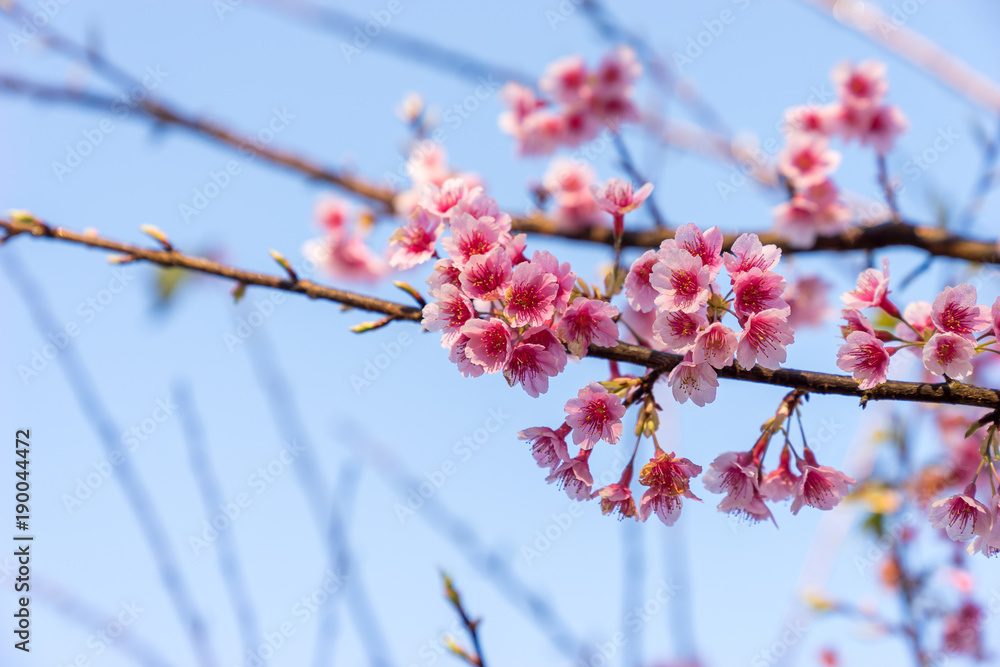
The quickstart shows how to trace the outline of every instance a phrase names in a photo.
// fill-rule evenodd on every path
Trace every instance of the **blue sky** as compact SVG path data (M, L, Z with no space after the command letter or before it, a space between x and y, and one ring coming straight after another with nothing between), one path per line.
M708 665L752 664L774 647L795 649L795 664L814 664L817 648L836 643L850 665L901 660L901 642L873 640L855 624L789 612L807 585L894 610L859 561L873 545L846 530L857 522L851 511L776 513L780 527L732 525L707 494L705 504L689 503L678 527L621 525L588 503L580 512L544 478L515 434L524 427L558 424L564 401L605 368L592 360L571 367L536 401L495 377L466 380L448 362L436 338L400 323L360 337L346 329L365 317L302 299L253 290L235 307L224 282L199 278L166 310L154 308L154 270L145 266L110 267L101 252L21 239L0 252L0 262L28 271L46 295L58 330L74 329L69 346L26 381L18 373L55 333L39 331L7 270L0 282L5 325L3 429L31 428L35 576L47 586L33 598L35 642L30 660L0 648L1 664L68 665L81 656L97 665L131 664L119 642L101 653L89 639L126 605L141 609L123 637L149 642L170 665L194 664L194 658L123 491L121 465L104 479L108 454L70 389L63 367L69 356L81 359L113 420L118 447L148 490L222 666L241 664L240 636L216 562L217 542L200 551L191 545L207 521L185 449L182 414L198 413L225 505L248 499L226 535L235 542L263 634L294 629L268 665L310 665L322 613L298 606L323 586L328 562L295 471L295 434L276 424L252 369L260 355L281 364L327 489L342 500L354 558L395 665L458 664L434 648L455 620L440 592L439 569L450 571L472 612L483 616L483 647L492 664L569 664L542 632L431 525L441 517L427 505L400 517L401 497L365 460L376 440L422 480L442 480L431 497L469 523L515 574L551 603L575 635L605 645L624 632L612 662L633 659L640 643L646 662L678 656L693 645ZM92 34L108 56L148 82L154 94L252 135L276 121L275 145L376 177L398 170L405 133L393 110L413 90L443 111L474 94L475 84L369 46L347 61L336 38L243 2L221 16L210 2L141 3L69 1L52 14L52 25L78 39ZM311 210L325 187L177 131L156 129L129 114L109 115L6 97L0 99L0 207L30 210L51 223L144 243L139 224L157 224L180 249L212 253L246 269L276 272L268 248L298 259L302 243L316 234ZM732 129L775 138L782 110L829 89L829 69L842 59L882 58L889 64L890 100L906 111L912 127L889 160L894 173L907 174L900 206L909 217L933 223L937 206L959 210L978 175L980 152L973 126L994 130L994 120L913 68L799 2L630 3L614 9L623 22L668 55L684 49L726 11L732 19L684 70ZM581 52L592 63L608 48L577 10L553 26L547 13L573 3L539 2L421 4L403 0L389 27L537 75L559 56ZM745 232L769 227L774 198L749 185L723 201L717 190L731 169L671 150L663 157L639 135L625 137L656 184L656 198L670 220ZM702 409L665 400L663 444L706 466L719 452L747 447L784 393L779 389L723 382L716 402ZM530 205L526 184L544 173L546 160L519 160L495 121L502 108L494 96L448 130L443 142L454 165L481 174L503 209L519 211ZM907 24L999 80L998 8L983 0L960 4L897 2ZM841 397L814 397L805 411L806 427L822 441L821 460L854 472L887 413ZM1 71L109 88L30 42L0 47ZM834 372L837 329L831 325L798 334L787 365ZM840 294L852 281L865 258L816 256L782 264L786 275L819 272ZM851 146L836 177L843 187L877 197L872 156ZM592 280L607 250L532 238ZM961 265L941 260L899 298L928 298L943 284L963 277ZM622 596L629 547L642 553L641 585L632 599L650 606L637 626ZM341 601L335 661L359 665L366 653ZM239 170L200 213L186 220L182 210L234 159ZM78 624L58 610L63 589L102 611ZM958 137L924 169L906 170L943 132ZM996 238L997 202L990 200L971 233ZM52 166L83 140L97 145L68 173ZM225 342L255 310L268 314L241 346ZM399 349L370 385L357 390L350 378ZM890 250L895 276L920 263L918 252ZM380 1L350 3L361 23L389 5ZM88 476L99 481L78 507L64 501ZM621 469L607 447L595 457L594 472ZM600 178L620 175L610 153L595 162ZM991 303L1000 290L990 274L982 281L981 302ZM983 590L999 591L1000 578L983 567ZM191 388L187 406L172 398L178 381ZM397 300L400 292L383 285L363 290ZM404 278L421 286L426 271L418 268ZM390 229L378 229L371 241L384 244ZM4 610L14 604L5 586Z

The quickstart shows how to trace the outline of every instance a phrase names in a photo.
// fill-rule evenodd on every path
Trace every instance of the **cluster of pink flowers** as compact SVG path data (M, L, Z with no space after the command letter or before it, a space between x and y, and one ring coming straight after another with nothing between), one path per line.
M593 194L593 189L596 183L596 174L588 162L565 158L555 158L541 181L547 196L551 197L556 207L551 216L559 225L562 230L573 231L591 226L606 225L608 221L606 213L599 208Z
M320 226L325 233L324 237L307 241L303 249L303 254L310 260L326 269L329 274L340 280L375 282L388 274L389 268L385 260L373 251L365 242L365 237L361 230L364 225L362 220L350 207L347 202L338 198L328 197L320 200L316 209L316 217Z
M795 340L789 321L790 307L783 298L785 279L773 270L779 262L781 250L773 245L762 245L756 234L744 234L733 243L732 252L722 253L722 234L716 226L702 233L693 223L678 228L674 239L665 240L657 251L647 251L633 263L625 281L625 291L630 306L637 311L657 313L651 329L653 337L662 349L684 355L683 361L670 372L668 382L676 399L682 403L690 399L700 407L714 400L718 383L716 370L733 364L734 358L744 369L757 365L776 370L786 357L786 346ZM724 296L715 281L723 266L727 270L731 286L728 294ZM734 315L739 325L736 331L722 323L726 314Z
M448 179L459 179L469 188L481 185L479 177L472 173L457 172L448 165L447 153L441 144L433 140L428 139L415 143L403 168L410 181L410 187L398 193L393 202L393 209L398 215L407 216L413 213L420 206L426 206L428 185L440 189Z
M634 83L641 74L642 67L633 50L626 46L618 46L602 60L596 69L588 69L583 58L576 56L563 58L551 64L538 84L544 98L525 85L513 82L506 84L500 93L509 108L499 119L500 128L516 138L519 153L526 155L543 155L551 153L561 146L575 147L595 137L604 126L616 131L621 123L638 121L639 113L631 98Z
M835 235L845 230L851 223L851 213L840 200L838 188L829 177L839 164L841 155L829 148L829 139L836 135L847 141L854 140L871 147L880 155L888 153L898 135L906 129L906 119L897 107L884 104L883 99L888 88L883 64L868 60L859 64L843 63L834 69L833 76L839 95L838 101L826 106L795 106L786 112L787 141L778 161L779 170L788 181L793 191L791 199L775 208L775 227L794 245L804 247L812 245L817 236Z
M889 298L889 269L887 260L883 260L883 270L868 269L860 274L856 289L845 293L841 298L846 308L843 312L845 324L841 327L845 343L838 351L838 365L842 370L850 371L862 389L870 389L886 382L890 357L902 349L910 348L922 351L923 366L931 374L961 380L973 372L972 358L996 346L1000 332L1000 298L991 308L977 304L977 292L974 286L966 284L946 288L930 303L922 301L910 303L902 313ZM875 307L898 321L893 331L877 330L861 310ZM889 347L885 343L899 343Z

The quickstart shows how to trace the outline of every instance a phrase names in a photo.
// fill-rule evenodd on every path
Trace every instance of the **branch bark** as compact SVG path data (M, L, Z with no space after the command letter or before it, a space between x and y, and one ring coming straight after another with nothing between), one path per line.
M156 250L48 225L33 219L0 220L0 229L7 231L3 243L17 236L54 239L78 245L120 253L137 261L145 261L168 267L178 267L233 280L239 283L287 291L334 302L362 310L384 314L398 320L421 322L421 309L306 281L242 270L210 260L186 255L176 250ZM960 405L1000 409L1000 392L994 389L953 381L942 383L925 383L890 381L867 391L860 390L856 381L847 376L784 368L773 371L758 366L744 370L735 365L718 370L721 378L800 389L808 393L829 394L857 397L863 406L869 401L885 400ZM630 363L667 373L682 361L682 356L652 350L648 348L620 342L613 348L591 347L587 356Z

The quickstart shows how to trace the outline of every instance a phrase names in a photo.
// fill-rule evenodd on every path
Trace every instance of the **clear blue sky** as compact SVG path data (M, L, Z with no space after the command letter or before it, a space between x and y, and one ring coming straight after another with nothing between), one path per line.
M72 341L120 431L148 427L138 444L121 443L161 514L181 569L208 624L216 654L226 667L241 661L240 638L211 547L197 555L188 542L206 520L187 458L179 410L198 410L226 502L248 493L252 501L231 528L265 634L291 621L296 631L268 664L310 665L319 620L292 611L322 583L326 560L299 485L289 467L263 484L255 473L277 459L290 435L277 429L253 374L248 347L267 339L289 380L328 487L333 488L361 429L390 449L420 477L456 466L434 497L472 524L518 575L551 602L577 635L601 643L632 627L622 606L623 549L627 532L640 537L645 563L639 601L652 599L672 578L684 593L642 624L646 663L685 651L669 633L673 621L709 665L750 664L776 641L805 580L859 602L878 599L870 569L860 573L855 559L871 546L854 535L842 541L836 531L852 525L853 513L776 512L780 528L735 526L715 510L716 498L688 505L678 527L619 525L590 503L536 560L524 553L572 502L545 481L516 434L523 427L559 424L564 401L606 369L593 361L572 366L536 401L495 377L464 380L448 362L436 338L401 323L361 337L346 330L363 317L300 298L285 298L245 344L230 351L224 338L271 293L252 289L237 308L221 281L198 280L164 313L153 308L154 269L138 265L125 269L123 290L102 253L23 239L0 251L0 263L11 253L38 280L61 327L79 327ZM91 33L109 56L135 75L160 71L155 94L252 134L268 124L277 110L291 116L273 144L376 177L398 168L405 133L393 111L406 92L419 91L429 104L445 110L473 93L474 84L370 46L347 63L336 38L243 3L220 19L211 2L75 2L59 5L52 24L78 38ZM53 223L141 243L140 223L157 224L183 250L214 253L243 268L274 272L269 247L293 257L315 232L311 216L322 186L250 160L203 212L186 223L179 211L235 154L180 132L154 130L147 122L114 117L92 154L60 179L52 163L101 126L102 114L2 97L0 103L0 207L26 209ZM87 637L107 622L73 623L57 610L54 592L64 588L109 614L133 602L143 609L126 635L152 643L171 665L195 662L115 473L71 512L63 501L107 456L56 360L25 383L17 373L46 342L6 273L0 283L4 325L2 432L31 427L35 575L50 591L34 595L34 650L29 660L0 647L0 664L69 665L81 655L103 666L131 664L115 647L99 656ZM994 129L990 117L905 64L798 2L630 3L614 9L624 22L667 54L682 49L725 10L733 19L686 70L730 127L770 138L785 107L805 102L841 59L883 58L889 63L890 98L908 114L912 126L889 162L896 173L950 127L959 137L928 169L907 182L901 206L912 218L934 222L937 203L954 212L971 190L981 157L972 124ZM395 491L370 469L363 469L348 520L352 548L395 665L458 664L426 649L454 620L440 592L439 568L452 573L472 611L485 618L481 632L490 664L568 664L534 625L427 523L425 511L400 521ZM403 1L390 27L538 75L553 58L578 52L594 62L607 47L577 11L553 28L545 16L558 2L426 3ZM744 231L768 228L774 200L748 185L724 202L716 192L729 169L671 151L664 158L627 133L635 153L655 180L657 199L670 220ZM703 408L664 401L665 441L705 467L721 451L746 448L783 393L780 389L723 383L715 403ZM502 206L514 212L529 206L526 182L542 177L546 161L517 159L496 121L502 106L492 97L445 137L452 164L481 174ZM998 8L982 0L968 3L899 3L919 8L906 21L999 81ZM850 399L815 397L806 410L807 429L830 434L820 458L851 473L884 411L858 412ZM808 631L794 641L798 664L815 664L816 650L835 641L849 665L900 664L902 644L872 641L843 620L808 621L796 611L789 622ZM3 39L0 70L56 81L92 82L89 75L31 44L16 51ZM838 331L831 325L798 335L787 365L833 372ZM843 292L864 260L815 257L784 265L785 274L819 272ZM837 182L869 197L877 194L870 154L847 149ZM532 238L591 278L605 251ZM359 665L366 658L342 603L336 662ZM400 355L359 396L349 380L396 341ZM942 261L900 299L926 298L961 268ZM485 427L493 411L505 415L499 428L468 458L454 445ZM188 382L194 399L156 423L176 381ZM972 233L995 238L998 204L991 200ZM896 276L920 262L918 253L890 251ZM362 18L388 3L356 1L349 9ZM618 174L610 155L596 163L601 179ZM982 302L992 302L999 289L992 278L981 287ZM593 470L609 470L613 454L605 447ZM1000 578L983 567L983 586L996 591ZM1 616L8 619L13 597L5 583ZM677 553L687 553L687 577L678 568ZM419 268L406 278L421 286L425 272ZM824 575L799 576L805 562ZM371 292L399 299L391 285ZM372 240L383 244L390 230L380 229Z

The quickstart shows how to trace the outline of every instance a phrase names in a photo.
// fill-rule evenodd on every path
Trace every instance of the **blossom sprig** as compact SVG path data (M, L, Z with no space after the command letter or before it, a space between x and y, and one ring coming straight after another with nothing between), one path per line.
M884 64L873 61L858 63L845 62L833 69L832 77L837 87L838 100L825 106L798 106L788 109L785 114L786 145L778 157L778 170L787 181L792 197L774 209L775 228L795 247L810 247L818 236L834 236L847 230L852 225L852 215L841 199L839 191L831 176L840 164L840 154L829 148L829 140L837 136L847 143L856 140L874 150L879 159L880 177L884 182L891 208L895 209L894 194L888 186L884 157L891 149L897 136L907 129L907 120L899 108L883 103L888 87Z
M842 295L845 323L842 327L844 342L838 352L837 366L852 373L862 389L870 389L887 381L890 358L901 350L909 348L919 352L925 368L929 373L960 381L973 373L973 357L985 352L1000 353L997 342L1000 329L1000 298L990 307L977 304L977 289L969 284L945 287L931 303L919 301L908 304L902 312L889 298L889 262L883 259L883 270L867 269L859 275L856 288ZM878 309L897 321L893 331L876 328L863 313L862 309Z
M541 94L529 87L515 82L506 83L500 94L509 109L499 117L500 129L516 138L518 152L523 155L543 155L551 153L561 146L574 147L592 139L605 127L617 132L621 123L639 121L639 111L631 98L635 82L642 73L642 66L631 46L619 45L608 54L595 69L589 69L581 56L569 56L553 62L538 83Z

